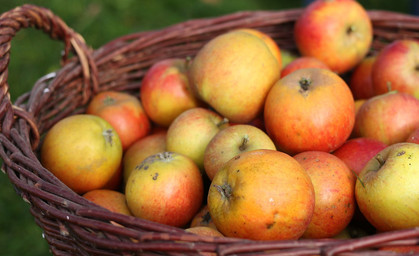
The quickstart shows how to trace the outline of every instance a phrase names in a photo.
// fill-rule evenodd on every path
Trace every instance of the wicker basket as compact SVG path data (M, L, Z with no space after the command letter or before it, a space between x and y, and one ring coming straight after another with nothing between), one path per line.
M115 39L95 51L87 47L82 37L67 26L62 20L46 9L30 5L24 5L3 14L0 18L0 78L1 94L0 115L1 121L0 156L4 161L2 168L23 199L31 204L31 212L37 224L42 228L53 255L200 255L204 252L214 252L220 255L365 255L374 252L378 255L389 255L389 252L375 250L386 245L419 245L419 228L384 233L346 240L335 239L262 242L231 238L210 238L187 233L181 229L158 224L137 218L110 212L86 200L69 189L40 164L37 154L42 135L56 122L66 116L84 111L86 104L93 95L101 91L110 89L129 92L138 95L140 83L144 74L153 63L163 58L193 56L208 40L221 33L237 27L252 27L271 35L282 49L296 50L292 34L294 22L301 13L300 9L281 11L253 11L241 12L214 18L192 20L174 25L161 30L131 34ZM16 32L26 27L41 29L55 39L63 40L65 46L62 69L38 79L30 91L19 97L14 104L10 101L7 79L11 41ZM419 38L419 18L386 11L368 11L374 26L374 39L372 51L377 51L390 42L402 38Z

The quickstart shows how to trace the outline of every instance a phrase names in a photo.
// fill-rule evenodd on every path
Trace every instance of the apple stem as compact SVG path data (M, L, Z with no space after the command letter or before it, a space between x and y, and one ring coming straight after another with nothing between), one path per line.
M232 191L231 186L227 184L222 184L224 185L219 186L221 185L213 185L221 195L223 199L229 199L231 197Z
M242 151L246 150L247 144L249 142L249 138L248 134L245 134L242 140L242 144L239 146L239 150Z
M310 85L311 85L311 80L307 78L303 78L299 81L300 87L304 90L302 91L306 91L308 90Z
M163 152L161 152L156 154L159 159L167 161L172 159L172 153L167 151Z
M347 29L347 31L346 31L348 35L355 31L355 26L354 25L350 25Z
M377 154L376 157L375 157L378 162L379 162L381 168L385 163L385 160L383 158L380 154Z
M115 103L115 99L108 95L109 96L106 96L103 101L103 102L105 106L113 105Z
M219 128L224 125L228 123L229 123L229 122L228 118L224 117L222 121L217 124L217 128L218 126Z
M114 135L112 129L105 129L107 130L103 131L102 135L104 136L106 142L110 144L111 147L113 143L113 137Z

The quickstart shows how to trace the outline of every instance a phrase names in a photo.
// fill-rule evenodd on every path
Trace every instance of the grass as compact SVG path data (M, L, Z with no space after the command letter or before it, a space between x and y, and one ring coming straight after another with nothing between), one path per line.
M32 1L4 0L0 7L1 13L25 3L31 3L49 8L72 28L83 36L89 46L96 48L111 40L126 34L147 30L152 30L162 28L172 24L196 18L218 16L242 10L277 10L303 6L303 1L237 0L170 0L160 1L146 0L142 1L130 0L115 1L111 0L90 0L60 1L40 0ZM42 237L42 231L35 223L29 211L29 205L22 200L15 192L12 185L6 175L0 174L0 247L1 255L12 256L33 256L50 255L46 241ZM34 29L26 29L18 33L12 42L11 55L8 80L12 99L31 89L36 80L45 74L59 68L60 53L64 45L60 42L51 40L48 36ZM389 1L377 0L359 1L368 9L384 9L407 13L410 11L410 0Z

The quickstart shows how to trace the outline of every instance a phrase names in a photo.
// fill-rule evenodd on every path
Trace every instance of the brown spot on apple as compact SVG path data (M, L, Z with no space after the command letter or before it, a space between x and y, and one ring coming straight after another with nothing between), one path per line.
M159 174L157 173L156 172L152 178L153 180L157 180Z
M407 152L403 151L401 151L397 153L397 156L401 156L405 154Z

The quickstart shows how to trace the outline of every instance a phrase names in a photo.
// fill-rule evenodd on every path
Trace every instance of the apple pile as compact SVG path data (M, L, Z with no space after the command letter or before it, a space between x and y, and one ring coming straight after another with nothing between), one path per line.
M124 92L104 91L93 97L85 113L64 118L47 133L41 149L41 163L65 184L86 198L112 211L182 228L198 234L264 240L322 238L338 237L361 217L378 232L401 229L419 226L419 41L406 39L394 41L377 53L370 51L373 35L373 29L367 12L358 2L350 0L318 0L309 4L295 24L294 33L299 55L288 61L283 58L286 54L269 35L252 28L234 29L212 38L192 58L171 58L159 61L148 69L136 96Z

